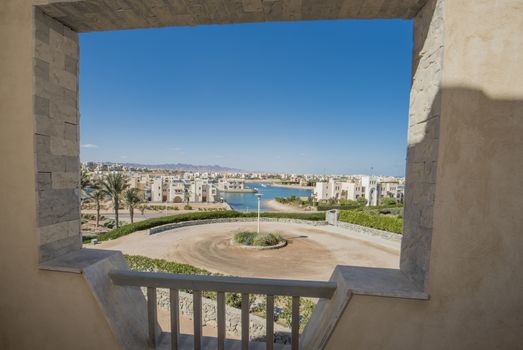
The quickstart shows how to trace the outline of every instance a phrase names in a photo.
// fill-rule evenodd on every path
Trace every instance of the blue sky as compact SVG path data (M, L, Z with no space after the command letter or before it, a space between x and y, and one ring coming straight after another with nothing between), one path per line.
M81 160L150 163L167 163L216 164L248 170L338 174L369 173L372 166L376 174L403 175L405 168L412 43L412 22L397 20L368 21L327 21L204 26L106 32L81 34L80 99L81 123Z

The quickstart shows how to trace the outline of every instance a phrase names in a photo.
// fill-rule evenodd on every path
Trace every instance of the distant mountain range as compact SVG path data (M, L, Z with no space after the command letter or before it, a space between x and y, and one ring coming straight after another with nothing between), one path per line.
M168 164L150 164L128 163L117 163L130 168L142 168L162 170L174 170L196 172L216 172L220 173L227 172L247 172L241 169L225 167L218 165L196 165L180 163Z

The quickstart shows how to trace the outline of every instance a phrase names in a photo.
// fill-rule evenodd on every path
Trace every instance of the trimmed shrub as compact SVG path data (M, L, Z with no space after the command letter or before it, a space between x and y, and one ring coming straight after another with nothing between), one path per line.
M272 246L277 244L283 241L283 237L279 234L272 233L266 234L261 233L259 234L256 232L242 231L244 232L239 232L234 235L233 239L236 243L249 246L262 246L260 247L268 246Z
M403 220L400 218L389 216L380 215L357 210L352 210L348 211L340 211L339 221L346 222L367 227L369 227L386 231L395 233L402 234Z
M267 234L261 234L256 236L253 242L254 247L255 246L272 246L278 244L283 241L283 237L278 234L271 233Z
M253 245L254 241L255 237L256 239L257 233L255 232L237 232L233 237L234 242L239 243L237 244L249 245L249 246Z

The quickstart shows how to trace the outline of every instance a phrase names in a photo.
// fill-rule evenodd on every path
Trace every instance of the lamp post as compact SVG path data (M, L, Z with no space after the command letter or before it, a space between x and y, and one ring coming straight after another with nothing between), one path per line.
M258 192L256 195L258 200L258 211L257 228L257 232L259 235L260 231L260 218L261 202L261 198L262 194Z

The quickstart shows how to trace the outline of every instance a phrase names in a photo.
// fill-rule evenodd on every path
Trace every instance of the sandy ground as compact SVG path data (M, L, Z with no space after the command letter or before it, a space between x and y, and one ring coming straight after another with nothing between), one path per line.
M234 246L230 242L232 235L236 232L244 230L256 230L256 222L226 223L192 226L150 235L143 230L115 240L103 242L95 246L86 246L101 249L120 250L126 254L141 255L186 263L215 272L238 276L276 278L324 280L329 278L336 265L344 265L398 268L400 246L398 242L388 241L381 238L373 237L332 226L315 227L310 225L275 223L262 223L262 232L280 232L290 243L284 248L273 250L252 250Z
M272 200L267 200L264 202L264 206L268 208L270 208L276 211L289 212L312 212L310 211L306 211L303 209L295 206L284 204L278 202L274 199L270 199Z

